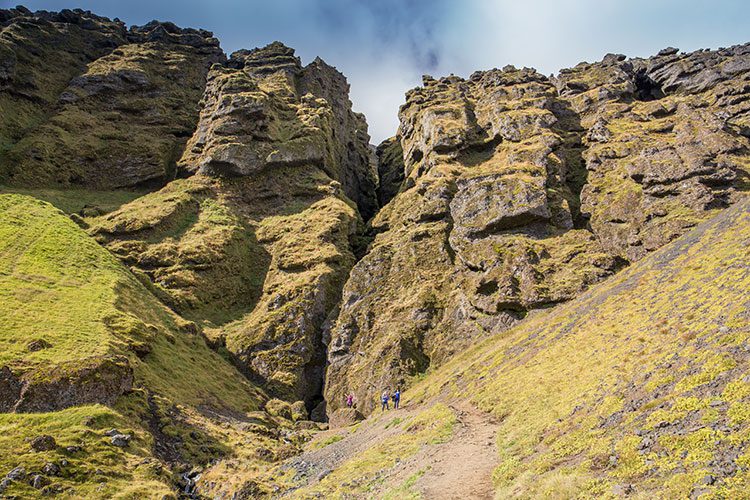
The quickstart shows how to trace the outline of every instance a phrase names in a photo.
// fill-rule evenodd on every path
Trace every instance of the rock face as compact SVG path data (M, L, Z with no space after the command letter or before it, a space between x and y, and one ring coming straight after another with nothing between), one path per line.
M366 218L371 217L377 208L375 192L377 173L370 167L367 128L364 116L353 113L348 98L348 85L343 75L318 58L303 69L293 50L276 42L264 48L251 51L238 51L232 55L226 67L215 67L209 78L198 128L180 162L181 167L190 172L198 172L214 176L245 176L274 167L306 165L320 168L331 178L341 183L344 191L358 206Z
M750 44L714 51L702 51L680 55L674 50L664 50L654 58L627 60L623 56L609 55L600 63L580 65L562 72L554 83L585 131L582 141L588 177L581 196L582 210L590 221L591 228L608 252L631 261L639 259L692 227L714 209L723 208L736 201L738 190L746 190L750 168L747 163L750 110L749 92Z
M403 152L400 141L395 136L382 142L376 149L376 154L378 170L378 202L381 207L386 205L400 190L404 180L404 172L405 168L403 158Z
M367 255L356 265L344 289L341 310L331 329L326 396L329 414L336 411L345 393L354 391L364 411L371 411L381 390L404 382L487 334L503 330L530 311L573 298L586 287L660 247L735 200L748 186L748 65L750 45L680 55L670 49L655 58L628 60L623 56L609 54L601 63L581 64L551 80L531 70L510 68L474 73L467 81L453 76L437 80L425 76L423 87L409 92L400 112L399 138L403 152L405 180L399 194L371 221L376 237ZM388 143L380 146L381 172L393 172L387 150L396 146Z
M247 375L278 396L291 401L304 400L311 411L320 400L326 359L322 336L323 325L338 302L343 284L354 261L350 243L362 225L358 210L371 214L377 205L375 190L377 175L370 163L366 125L361 116L352 113L344 77L319 59L302 69L292 50L276 42L265 48L234 53L226 65L216 65L210 72L198 126L178 165L191 178L177 181L99 220L91 227L94 234L145 279L168 304L187 317L206 324L208 333L214 332L216 344L227 347Z
M126 41L126 30L123 24L79 10L64 10L58 13L40 12L35 14L20 6L16 9L0 10L0 110L0 159L9 147L52 113L60 95L71 79L83 73L89 63L107 54Z
M26 101L39 102L40 95L17 93L27 85L44 94L46 104L40 107L36 127L31 127L11 146L0 157L0 178L7 184L30 186L73 185L108 189L141 185L145 183L163 183L174 176L176 162L197 121L197 105L204 89L206 75L211 64L225 59L218 42L208 31L179 28L171 23L152 22L143 26L133 26L126 32L123 25L78 12L71 12L68 17L50 16L59 23L49 23L42 14L13 17L1 36L9 38L5 45L14 54L33 49L9 36L16 30L19 37L31 33L38 37L36 26L39 22L60 39L52 41L49 36L34 42L50 52L16 63L14 75L54 72L66 87L38 77L40 81L26 82L10 79L3 93L3 98L11 101L14 106L24 106ZM78 51L80 43L67 32L77 33L86 25L82 40L95 45L78 64L69 64L59 72L52 69L65 50Z
M21 387L17 394L17 399L7 411L14 411L20 413L56 411L73 406L97 403L102 404L114 404L119 397L132 389L133 383L133 371L125 357L110 356L88 358L68 364L62 364L41 373L37 372L16 382Z

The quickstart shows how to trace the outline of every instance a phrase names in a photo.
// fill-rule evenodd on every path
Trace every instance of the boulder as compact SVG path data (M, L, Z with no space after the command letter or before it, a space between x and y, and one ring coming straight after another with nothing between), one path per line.
M133 437L129 434L116 434L111 436L110 440L111 444L117 447L127 447Z
M39 452L54 450L57 446L55 439L49 435L42 435L36 437L32 440L30 444L32 451Z
M269 415L284 418L282 419L292 420L292 406L287 402L277 399L272 399L265 403L265 410Z
M330 428L339 428L352 425L364 419L364 415L354 408L345 408L339 408L328 415L328 420Z

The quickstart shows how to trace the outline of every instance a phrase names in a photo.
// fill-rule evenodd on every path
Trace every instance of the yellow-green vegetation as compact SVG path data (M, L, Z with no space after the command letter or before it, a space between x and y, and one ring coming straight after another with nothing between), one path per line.
M75 407L56 412L31 414L0 414L0 446L4 452L0 456L0 471L5 474L15 467L22 466L28 475L40 472L47 463L62 464L60 476L52 478L52 484L46 486L42 493L53 494L59 491L72 498L128 498L159 497L172 494L171 475L153 456L148 435L140 426L134 426L117 411L99 405ZM112 446L102 432L112 428L133 434L131 445L126 449ZM41 452L30 452L29 439L41 435L52 435L59 446L55 449ZM40 492L34 489L25 481L14 481L6 493L25 498L37 496Z
M418 471L408 478L399 486L389 491L383 496L384 500L419 500L423 497L419 492L414 490L414 486L419 479L428 471L430 467Z
M219 51L203 50L177 43L146 42L122 45L108 54L93 61L64 92L65 101L58 111L45 122L19 140L0 160L0 169L6 182L21 186L82 185L104 189L137 185L149 181L163 182L172 175L187 137L194 129L197 116L196 106L200 98L208 67Z
M497 440L500 463L493 476L499 497L531 498L554 494L581 497L597 497L632 491L643 497L683 498L700 491L707 498L740 498L747 493L750 477L744 454L750 441L750 369L744 347L750 338L748 307L750 283L750 205L746 202L726 211L570 303L528 317L524 323L461 354L409 390L404 399L426 401L440 394L452 396L471 394L473 403L502 420Z
M422 411L407 422L400 425L399 432L375 443L365 451L341 464L322 480L312 485L295 490L290 494L291 498L309 498L323 495L326 498L339 498L366 497L380 482L378 478L381 473L418 452L425 447L437 445L449 441L453 434L453 428L457 421L455 414L449 407L441 403L437 403ZM410 489L424 472L419 472L400 486L390 496L394 498L400 498L399 491L410 494L405 498L414 498Z
M208 348L195 325L178 317L157 301L127 269L66 216L48 203L22 195L0 195L0 366L8 366L21 380L42 388L54 383L49 390L75 396L65 400L51 391L45 403L52 412L37 414L7 414L0 418L2 448L13 452L1 454L0 472L4 474L19 464L29 472L40 470L42 460L67 460L60 477L51 477L53 491L63 489L78 497L109 497L116 493L129 497L172 490L175 479L166 464L202 464L233 452L236 447L252 442L274 448L276 442L250 429L227 425L226 415L253 415L265 397L220 356ZM81 366L99 366L101 375L107 378L111 360L118 366L129 366L133 373L132 389L108 394L106 385L93 395L94 400L116 401L113 407L91 406L92 395L83 390L87 381L77 379ZM43 454L31 452L27 440L46 433L52 435L60 446ZM122 449L112 446L103 431L113 427L133 435L131 445ZM27 483L14 480L6 494L28 494ZM257 429L277 425L261 415ZM67 446L82 446L82 450L69 452ZM263 466L248 458L248 463L262 470Z
M320 439L316 439L310 442L307 449L313 450L323 448L330 445L340 441L344 439L344 435L340 434L335 434Z

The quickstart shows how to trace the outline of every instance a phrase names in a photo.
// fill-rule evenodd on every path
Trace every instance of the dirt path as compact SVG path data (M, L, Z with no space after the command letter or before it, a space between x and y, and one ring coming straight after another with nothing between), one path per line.
M388 492L405 484L411 478L419 477L408 487L411 492L419 493L425 499L489 499L493 498L492 473L498 463L495 442L498 425L492 418L464 401L449 405L456 415L458 421L450 441L437 445L423 447L419 452L399 462L392 468L381 472L378 486L367 498L382 498ZM370 447L374 443L401 432L397 426L386 427L390 416L364 421L356 432L349 433L341 440L318 450L307 452L289 461L285 466L296 471L297 479L308 485L319 481L339 465ZM419 413L419 409L405 408L399 411L399 417L406 419Z
M460 426L451 441L433 449L435 453L425 458L424 466L429 465L429 470L416 482L415 487L427 499L489 499L493 498L492 473L497 464L495 441L498 425L491 420L488 415L477 410L467 403L452 407L457 414Z
M419 413L411 411L408 407L396 413L379 415L377 414L361 423L355 432L345 429L334 429L321 434L318 439L324 439L329 436L343 435L343 439L316 450L308 451L286 462L283 468L295 470L295 479L303 484L309 484L319 481L327 475L338 466L369 448L375 443L402 432L397 426L388 427L387 423L397 416L402 419L408 419Z
M373 498L378 498L391 489L399 486L416 474L422 474L410 489L420 494L425 499L457 499L468 500L493 498L492 473L498 463L495 442L495 438L499 425L488 415L478 410L465 401L449 405L456 414L458 422L454 429L454 434L451 440L440 445L427 447L406 460L388 474L385 481Z

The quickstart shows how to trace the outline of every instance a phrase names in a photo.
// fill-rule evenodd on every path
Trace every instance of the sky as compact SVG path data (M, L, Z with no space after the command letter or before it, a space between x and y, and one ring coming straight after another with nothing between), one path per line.
M723 47L750 41L750 0L209 0L27 0L22 4L34 11L80 8L132 24L142 24L155 19L213 31L228 54L237 49L257 47L278 40L295 49L305 65L318 56L344 73L349 81L354 109L366 114L373 144L395 134L398 124L398 111L407 90L420 84L423 73L437 77L452 74L466 77L474 71L506 66L533 67L547 75L583 61L598 61L608 52L646 57L669 45L685 51ZM19 1L0 0L0 7L9 8Z

